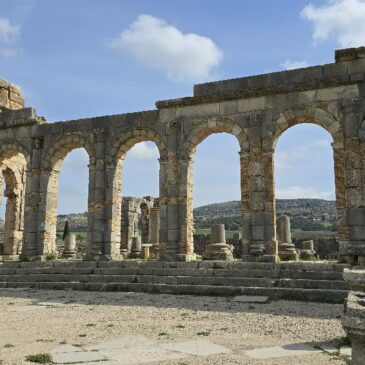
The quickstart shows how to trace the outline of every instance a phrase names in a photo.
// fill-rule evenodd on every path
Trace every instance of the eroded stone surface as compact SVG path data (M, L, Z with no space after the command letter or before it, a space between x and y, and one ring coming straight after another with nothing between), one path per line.
M283 346L278 346L254 349L246 352L247 355L253 358L258 359L264 359L284 357L293 356L300 356L322 351L320 350L305 344L290 344Z

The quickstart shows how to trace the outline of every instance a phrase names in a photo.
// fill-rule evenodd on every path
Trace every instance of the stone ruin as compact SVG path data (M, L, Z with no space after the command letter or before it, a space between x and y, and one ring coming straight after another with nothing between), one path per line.
M355 270L345 269L344 274L344 278L350 285L350 292L345 303L344 314L342 318L342 324L351 341L352 353L352 360L351 364L356 365L363 365L365 362L365 270Z
M159 202L158 198L149 197L138 198L132 197L123 197L122 201L121 220L121 252L124 257L126 257L134 251L135 258L139 256L138 252L140 253L142 249L142 245L147 244L158 245L159 241Z
M48 252L55 251L58 180L63 160L70 151L76 148L84 148L89 156L88 211L86 260L122 260L121 250L131 248L132 233L124 232L122 220L122 171L126 154L137 142L154 141L160 152L159 211L158 252L161 260L194 260L193 189L193 168L196 146L211 134L225 132L237 137L240 147L241 199L241 254L247 261L278 261L281 252L287 252L291 247L281 250L278 241L274 181L274 156L276 143L281 134L291 126L302 123L314 123L328 131L333 139L334 168L336 195L337 226L340 260L353 264L365 264L365 196L364 191L365 157L365 47L337 50L334 63L294 70L194 85L194 96L171 100L157 101L156 110L52 123L48 123L31 107L25 107L19 88L6 81L0 80L0 166L3 177L1 183L7 197L3 257L22 257L27 260L43 260ZM141 231L141 246L147 234L144 227Z

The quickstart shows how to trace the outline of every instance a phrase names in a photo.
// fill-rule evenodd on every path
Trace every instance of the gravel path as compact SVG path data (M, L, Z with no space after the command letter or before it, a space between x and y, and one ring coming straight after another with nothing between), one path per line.
M293 301L275 301L264 304L241 303L231 302L230 298L165 295L155 295L139 293L124 293L53 291L37 291L33 290L13 291L0 289L0 365L12 365L31 364L25 361L25 356L40 353L49 353L61 344L65 343L80 346L87 346L129 335L142 335L158 344L199 339L207 340L231 350L230 354L222 354L203 357L190 356L183 359L149 362L149 364L193 365L198 364L242 364L257 365L292 364L329 365L346 364L343 360L325 353L318 353L292 357L267 359L263 360L249 358L244 352L255 348L298 343L306 343L313 345L340 338L345 335L340 322L342 305L297 302ZM44 306L36 304L43 302L61 302L62 305Z

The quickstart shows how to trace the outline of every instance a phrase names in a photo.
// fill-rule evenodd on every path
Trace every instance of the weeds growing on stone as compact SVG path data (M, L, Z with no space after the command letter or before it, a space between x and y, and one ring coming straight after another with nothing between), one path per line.
M87 334L83 333L78 335L80 336L78 337L87 337Z
M8 343L3 346L6 348L11 348L15 347L15 346L9 343Z
M51 261L56 260L59 258L58 255L58 253L54 251L51 251L47 253L45 258L46 258L47 261Z
M52 362L52 357L50 354L46 353L39 353L41 354L31 355L30 355L26 357L26 361L43 364L51 364Z
M86 324L86 327L94 327L97 325L94 323L90 323Z
M348 346L346 347L351 347L351 340L349 336L345 336L337 340L338 346L341 347Z
M210 335L210 331L200 331L202 332L198 332L197 335L202 336L209 336Z

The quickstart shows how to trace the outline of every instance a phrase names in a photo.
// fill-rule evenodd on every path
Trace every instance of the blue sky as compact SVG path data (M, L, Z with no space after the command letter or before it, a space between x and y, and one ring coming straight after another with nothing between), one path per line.
M0 17L0 76L21 86L28 106L32 106L50 122L102 115L154 109L154 101L192 95L193 83L264 73L292 68L333 62L335 49L365 44L365 0L323 0L319 1L287 0L228 1L196 0L175 1L149 0L122 1L118 0L1 0ZM277 165L276 172L278 197L334 197L333 165L329 134L318 127L307 125L290 128L279 140L276 152ZM222 134L208 138L199 146L195 166L195 205L228 200L239 199L239 171L238 146L233 137ZM130 152L125 165L123 190L125 195L156 195L158 191L158 153L153 145L147 143ZM87 157L83 151L73 151L65 161L60 180L59 213L77 212L86 210L87 192Z

